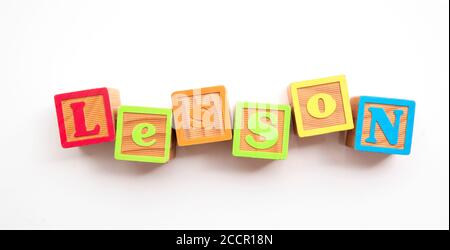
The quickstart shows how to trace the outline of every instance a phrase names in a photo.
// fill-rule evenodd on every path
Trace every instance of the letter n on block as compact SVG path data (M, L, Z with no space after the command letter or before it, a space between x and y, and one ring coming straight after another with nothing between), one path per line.
M336 76L321 79L305 81L291 84L289 88L289 97L294 110L296 132L301 137L313 136L341 131L350 130L354 128L349 96L345 76Z
M226 90L224 86L211 87L182 91L178 91L172 94L172 98L175 126L178 144L180 146L186 146L224 141L228 141L232 139L232 134L230 113L227 98Z
M120 101L119 93L117 90L105 88L94 89L57 95L54 97L59 127L61 143L64 148L77 147L106 142L114 141L115 137L115 117Z
M233 155L237 157L242 157L257 158L275 160L283 160L287 158L290 132L291 108L287 105L278 105L251 103L238 103L236 108L233 147Z
M139 107L121 106L118 111L117 132L115 150L115 158L118 160L157 163L163 164L166 163L175 156L174 140L172 140L172 109L167 109L149 108Z
M413 133L415 110L415 101L363 96L362 96L352 98L351 103L353 108L353 112L356 120L356 126L354 130L350 131L347 136L347 145L348 145L359 151L382 153L391 154L409 155L411 151L412 137Z

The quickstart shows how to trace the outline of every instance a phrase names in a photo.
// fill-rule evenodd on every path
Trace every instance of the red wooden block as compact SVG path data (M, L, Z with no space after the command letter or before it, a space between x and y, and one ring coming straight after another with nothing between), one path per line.
M117 90L105 88L94 89L56 95L54 98L58 121L61 143L63 148L67 148L78 147L106 142L110 142L115 140L115 120L117 109L120 104L119 92Z

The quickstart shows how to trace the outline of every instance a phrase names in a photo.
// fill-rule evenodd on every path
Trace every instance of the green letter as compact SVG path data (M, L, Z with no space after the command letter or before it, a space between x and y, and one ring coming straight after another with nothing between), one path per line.
M274 113L266 112L256 112L249 117L248 125L248 129L252 132L256 134L265 138L265 141L256 141L254 137L251 135L246 136L246 142L254 148L262 150L264 149L268 149L274 146L277 142L279 137L277 128L275 126L278 122L278 117ZM274 126L272 126L266 123L261 121L262 118L269 119Z
M156 133L156 129L154 125L146 123L141 123L136 126L133 130L132 135L133 142L142 147L148 147L153 146L156 142L156 140L154 139L148 142L145 142L144 139L154 136Z

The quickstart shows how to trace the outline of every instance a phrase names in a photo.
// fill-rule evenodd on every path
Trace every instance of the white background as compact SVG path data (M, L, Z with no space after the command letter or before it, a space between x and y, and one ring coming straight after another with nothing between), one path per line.
M159 1L84 1L0 0L0 76L2 113L0 128L0 228L135 228L158 229L237 229L433 228L449 229L449 70L449 2L445 0L401 1ZM183 148L178 148L178 157L165 166L114 161L112 143L65 151L60 145L53 99L53 94L106 86L121 89L122 104L155 107L171 107L170 95L173 91L221 84L227 87L232 108L237 101L251 101L271 103L287 103L287 85L293 82L329 76L346 73L351 96L366 95L411 99L417 102L412 155L387 157L356 152L342 145L343 135L337 134L301 139L292 135L288 160L276 162L232 158L230 142Z

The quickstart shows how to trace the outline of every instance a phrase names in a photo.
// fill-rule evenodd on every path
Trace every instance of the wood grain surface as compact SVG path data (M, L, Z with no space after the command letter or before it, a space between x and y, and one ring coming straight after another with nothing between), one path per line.
M231 140L232 136L231 118L226 95L226 91L224 86L216 86L199 89L182 91L178 91L172 94L173 109L175 130L176 129L178 145L184 146Z
M64 123L67 135L67 142L72 142L104 137L108 135L108 125L106 117L104 101L104 97L101 95L96 96L86 97L80 98L70 99L62 101L62 109L64 117ZM73 111L71 107L72 103L84 102L85 104L84 110L87 130L92 130L99 124L100 128L99 134L90 136L79 137L75 137L75 124L74 120Z
M122 148L122 154L129 155L146 156L159 157L163 157L165 152L166 127L167 117L163 115L146 114L128 113L123 113ZM153 136L145 139L144 141L156 140L155 144L149 147L142 147L133 142L132 135L132 131L137 125L142 123L148 123L154 125L156 129L156 134Z
M281 153L283 149L284 131L284 120L285 116L284 111L276 110L262 110L258 109L244 108L242 112L243 112L243 117L241 126L240 143L240 150L245 151L253 151L264 152L277 153ZM255 134L248 129L248 123L249 117L257 111L262 112L260 111L275 113L278 117L278 123L274 125L278 128L279 139L276 144L272 147L268 149L256 149L251 146L247 143L245 139L248 135L252 135L256 141L264 141L265 138L256 134ZM264 122L267 124L273 125L267 118Z
M320 128L329 127L337 125L341 125L346 123L346 119L344 111L344 107L341 92L341 88L339 82L332 83L324 84L308 87L300 88L297 89L298 93L301 115L302 115L303 127L304 130L310 130ZM308 113L307 107L307 103L310 98L316 94L320 93L325 93L333 97L336 102L336 108L335 112L328 117L324 118L316 118L312 116ZM319 102L319 108L322 112L324 109L324 104L321 102Z
M402 149L404 148L406 132L408 113L408 108L404 106L385 105L383 104L367 103L364 107L364 117L362 131L361 145L366 146L375 146L379 147L388 148ZM370 127L372 119L372 115L367 109L371 107L376 107L383 108L387 115L391 123L394 124L395 122L394 110L403 110L403 114L400 118L400 125L398 143L395 145L391 145L387 140L385 135L377 123L376 127L375 136L377 140L377 144L367 143L366 140L370 134Z

